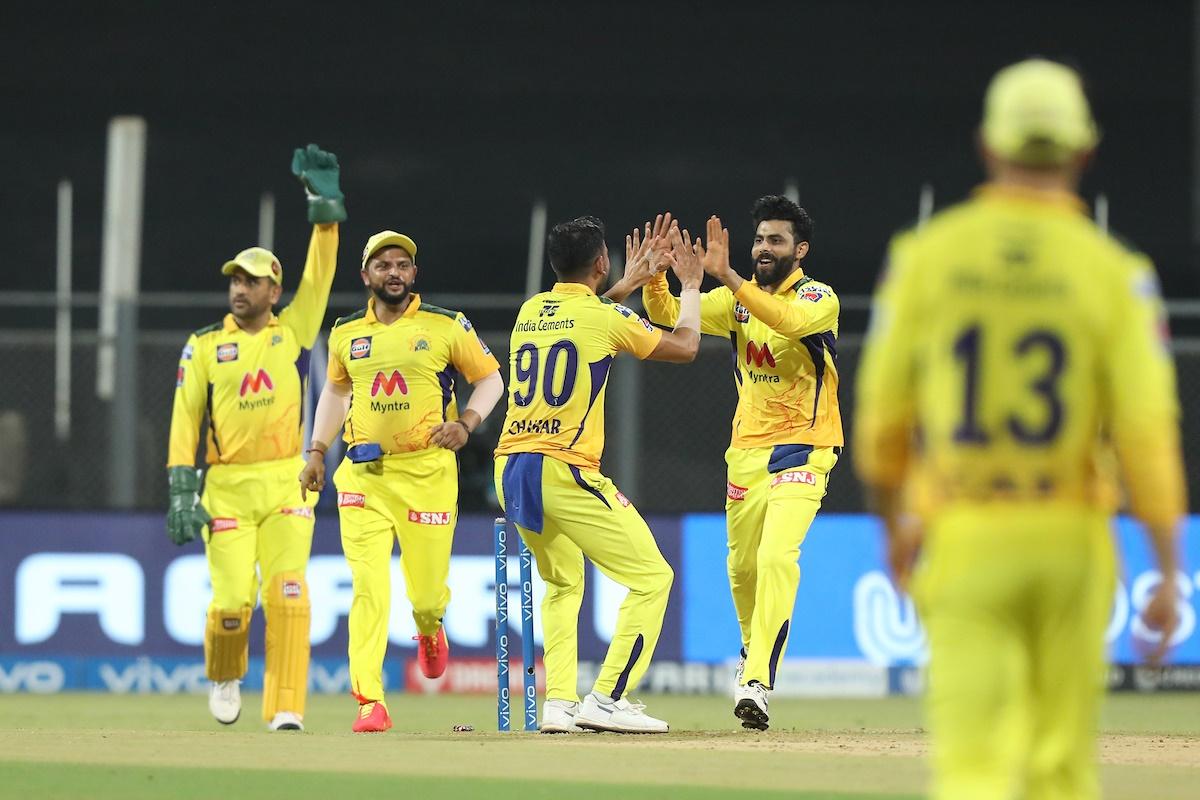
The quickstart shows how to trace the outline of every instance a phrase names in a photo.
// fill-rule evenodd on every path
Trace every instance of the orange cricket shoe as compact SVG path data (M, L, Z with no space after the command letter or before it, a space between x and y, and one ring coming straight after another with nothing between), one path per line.
M369 733L384 732L392 727L392 722L386 708L382 702L373 701L360 704L358 717L353 724L352 729L354 733Z
M449 658L449 648L443 625L441 626L435 635L426 635L422 634L414 638L418 643L418 651L417 656L418 664L425 677L434 679L442 676L447 666Z

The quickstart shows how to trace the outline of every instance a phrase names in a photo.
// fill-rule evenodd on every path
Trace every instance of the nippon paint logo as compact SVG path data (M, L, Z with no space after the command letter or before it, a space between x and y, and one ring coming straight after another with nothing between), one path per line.
M393 370L390 376L385 376L384 372L378 372L373 382L371 390L371 396L375 397L382 391L385 395L390 396L398 389L402 395L407 395L408 391L407 385L403 376L398 370Z
M337 501L339 507L354 507L365 508L365 495L360 493L338 492Z
M417 524L430 525L449 525L451 522L451 512L432 512L409 510L408 515L409 522Z
M816 477L813 473L806 471L790 471L781 473L774 478L771 484L772 487L783 484L792 483L797 483L814 486L817 485Z
M747 487L741 487L731 482L727 481L727 499L734 501L744 501L747 490Z
M243 397L248 393L257 394L262 390L273 391L274 387L273 380L266 370L261 368L255 373L246 373L244 376L240 386L239 395Z

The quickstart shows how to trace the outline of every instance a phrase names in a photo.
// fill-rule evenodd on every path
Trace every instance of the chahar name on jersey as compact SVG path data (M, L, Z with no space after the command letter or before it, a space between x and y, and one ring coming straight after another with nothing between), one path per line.
M508 434L513 435L526 433L533 434L558 435L561 430L561 421L557 419L535 419L533 420L515 420L509 425Z

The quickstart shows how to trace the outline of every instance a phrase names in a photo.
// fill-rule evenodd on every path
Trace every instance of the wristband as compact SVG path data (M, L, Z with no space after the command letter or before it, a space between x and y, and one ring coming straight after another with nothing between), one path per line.
M323 449L314 447L310 447L303 452L306 456L310 453L317 452L323 456L327 453L327 448Z
M462 426L466 432L468 436L471 435L472 431L461 418L454 420L454 422Z

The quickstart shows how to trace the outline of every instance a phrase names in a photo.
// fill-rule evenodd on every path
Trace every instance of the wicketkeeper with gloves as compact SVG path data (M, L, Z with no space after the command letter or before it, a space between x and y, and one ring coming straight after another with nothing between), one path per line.
M305 574L313 537L315 496L303 499L295 478L302 465L303 412L311 350L323 321L336 264L338 224L346 218L336 156L311 145L295 151L291 168L308 191L308 219L314 225L304 269L293 301L276 316L272 311L282 292L283 268L274 254L258 246L243 250L221 268L229 280L230 312L222 321L193 332L182 351L178 368L167 462L170 494L167 528L171 541L180 546L198 537L204 540L213 593L206 622L204 648L207 677L212 681L208 706L219 723L232 724L241 712L239 684L247 669L249 622L261 587L266 626L266 657L262 716L272 730L301 730L306 698L311 610ZM208 417L206 456L208 470L202 493L195 460L202 419Z

